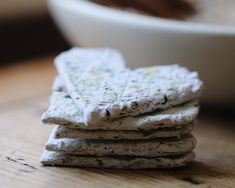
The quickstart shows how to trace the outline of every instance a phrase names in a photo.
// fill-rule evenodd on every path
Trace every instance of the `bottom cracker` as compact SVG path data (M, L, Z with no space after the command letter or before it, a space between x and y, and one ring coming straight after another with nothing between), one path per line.
M102 168L106 168L129 169L139 169L162 168L173 168L183 166L192 161L195 157L195 156L194 152L193 152L178 156L162 157L153 158L139 157L107 156L105 157L87 156L71 155L58 152L54 152L45 150L43 154L42 153L41 161L40 161L43 165L52 166L72 166L81 167Z

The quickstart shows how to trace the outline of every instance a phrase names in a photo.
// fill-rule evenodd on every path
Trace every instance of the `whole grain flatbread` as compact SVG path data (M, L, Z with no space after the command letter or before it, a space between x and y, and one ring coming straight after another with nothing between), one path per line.
M188 134L193 130L193 124L188 124L181 128L161 128L154 130L145 130L133 131L103 130L92 130L76 129L72 129L62 126L56 126L55 133L55 138L72 138L89 139L93 139L114 140L119 140L124 139L128 140L147 139L155 139L160 138L177 137L179 140L183 135Z
M66 89L73 100L85 122L97 123L97 122L110 120L126 116L134 116L159 109L166 109L172 106L181 104L199 97L202 86L202 82L199 80L196 72L190 72L185 68L175 65L156 66L145 68L140 68L133 70L133 71L125 67L125 63L120 53L115 50L106 48L102 49L85 49L75 48L63 53L55 59L55 65L65 84Z
M193 152L178 156L171 156L154 158L136 157L130 157L110 156L102 157L88 156L70 155L58 152L54 152L45 150L43 154L42 153L41 161L40 161L43 165L54 166L72 166L83 167L102 168L106 168L129 169L141 169L168 168L173 168L183 166L187 164L192 161L195 157L195 155Z
M64 152L68 154L90 155L101 156L113 155L134 156L155 157L173 155L179 155L190 152L194 148L196 144L196 139L192 135L188 135L183 137L179 140L172 139L158 140L153 139L149 140L93 140L73 138L67 138L55 139L55 128L51 134L51 135L47 144L46 145L46 149L52 151Z
M59 84L53 84L56 85L56 92L55 90L50 98L50 105L47 111L42 115L42 121L45 123L62 125L71 128L76 128L90 130L145 130L151 130L166 127L184 128L184 126L192 122L198 116L199 110L198 101L194 101L178 106L173 107L167 110L157 111L140 115L134 117L130 116L125 117L116 119L112 121L106 122L101 122L97 123L87 122L80 113L79 109L76 106L66 91L63 90L63 85Z

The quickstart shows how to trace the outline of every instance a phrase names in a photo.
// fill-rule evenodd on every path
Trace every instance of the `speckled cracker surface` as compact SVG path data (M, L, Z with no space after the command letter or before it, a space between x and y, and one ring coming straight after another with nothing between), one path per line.
M190 162L195 158L195 154L193 152L186 154L178 156L162 157L155 158L135 157L119 157L121 156L115 157L110 156L108 157L82 156L76 155L70 155L58 152L53 152L45 150L41 158L41 162L43 165L54 166L73 166L82 167L105 168L109 168L132 169L136 169L159 168L173 168L183 166Z
M191 72L184 68L177 65L160 66L156 66L131 70L125 67L125 63L120 53L112 49L105 48L103 49L85 49L75 48L63 53L55 59L55 64L59 73L61 76L68 92L86 122L91 122L96 123L101 121L110 120L120 117L127 116L135 116L144 113L153 111L157 109L165 109L175 105L181 104L199 97L202 84L196 72Z
M62 88L64 86L60 84L61 85L57 85L57 91L54 91L50 99L50 105L47 111L42 115L42 121L45 123L62 125L71 128L76 128L90 130L97 130L95 129L104 130L148 130L157 129L163 127L170 127L181 128L185 125L191 123L195 119L198 114L199 110L198 102L194 101L184 104L180 106L176 106L166 110L147 113L143 115L139 115L134 117L130 116L119 118L112 121L106 121L97 123L87 122L83 117L78 107L74 103L69 94L64 91L58 91L58 88Z
M55 137L58 138L73 138L88 139L92 139L113 140L120 140L124 139L128 140L147 139L155 139L160 138L177 137L179 140L183 135L188 134L193 130L193 124L187 124L189 125L185 125L181 128L161 128L154 130L150 130L144 131L146 130L133 131L124 130L126 131L111 130L92 130L76 129L72 129L62 126L56 126L55 131Z
M164 140L157 140L153 139L147 140L114 140L116 141L108 140L93 140L73 138L67 138L55 139L55 129L51 134L51 135L47 144L46 145L46 149L51 151L55 151L64 152L70 154L89 155L102 156L113 155L132 156L136 156L153 157L173 155L178 155L190 152L194 148L196 144L196 139L192 135L188 135L183 137L179 140L172 140L168 139Z

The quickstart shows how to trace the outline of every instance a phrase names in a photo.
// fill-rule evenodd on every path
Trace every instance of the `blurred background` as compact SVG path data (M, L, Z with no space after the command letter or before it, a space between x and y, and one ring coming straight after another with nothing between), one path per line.
M1 50L0 63L1 65L19 62L22 60L45 56L58 53L59 52L68 49L69 47L67 43L63 38L58 30L55 26L48 12L46 0L0 0L0 52Z

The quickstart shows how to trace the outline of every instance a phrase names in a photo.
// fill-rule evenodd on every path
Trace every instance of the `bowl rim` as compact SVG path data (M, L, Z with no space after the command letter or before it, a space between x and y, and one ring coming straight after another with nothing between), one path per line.
M210 24L200 23L186 22L178 20L173 20L164 18L160 18L136 13L132 12L125 11L97 4L88 0L48 0L50 6L56 5L60 5L74 12L74 11L87 16L98 18L103 20L110 21L117 23L119 23L133 27L143 27L143 29L159 29L166 30L169 32L176 32L196 34L219 35L226 35L235 36L235 26L214 25Z

